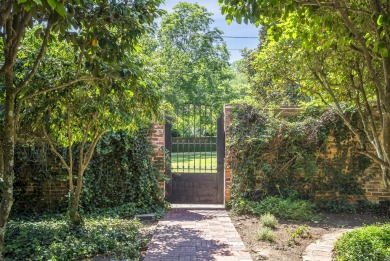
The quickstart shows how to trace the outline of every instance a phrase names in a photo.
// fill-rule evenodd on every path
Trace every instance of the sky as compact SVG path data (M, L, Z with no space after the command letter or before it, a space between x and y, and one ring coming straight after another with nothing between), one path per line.
M252 24L244 25L246 24L239 24L234 21L229 25L227 23L224 16L222 15L218 4L218 0L165 0L165 4L162 5L161 8L171 12L173 7L180 2L198 3L198 4L206 7L208 11L214 14L213 17L214 22L211 28L216 27L224 32L223 36L244 37L255 37L254 39L248 38L224 38L228 49L231 55L230 60L231 63L237 60L241 59L240 50L246 48L251 49L255 48L258 44L258 29Z

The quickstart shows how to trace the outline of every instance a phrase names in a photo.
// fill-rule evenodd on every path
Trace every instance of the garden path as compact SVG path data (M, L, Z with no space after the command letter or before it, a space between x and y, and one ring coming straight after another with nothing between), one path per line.
M160 220L154 235L151 241L146 255L143 261L158 260L180 261L183 260L230 260L235 261L252 260L232 222L227 212L222 205L174 205L171 210L166 213L164 217Z
M333 252L334 244L340 236L346 232L353 230L351 229L340 229L336 231L331 233L325 234L319 239L313 243L308 246L303 253L302 257L303 261L331 261L334 259L332 258Z

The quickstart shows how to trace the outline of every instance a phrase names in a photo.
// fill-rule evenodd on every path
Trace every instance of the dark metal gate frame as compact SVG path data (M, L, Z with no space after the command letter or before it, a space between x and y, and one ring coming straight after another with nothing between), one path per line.
M166 172L170 179L170 181L166 183L166 196L167 200L173 203L212 204L224 204L224 192L225 188L224 183L224 168L225 146L224 119L223 112L216 121L217 129L217 137L216 141L217 159L216 173L211 173L212 169L209 173L193 172L194 173L184 172L184 165L182 173L177 170L174 173L167 165ZM170 157L172 156L172 118L168 118L165 125L165 145ZM199 141L197 144L191 144L194 146L201 144ZM195 110L195 106L202 106L200 105L193 105ZM178 150L178 145L176 145L176 150ZM195 132L194 128L194 136L196 136Z

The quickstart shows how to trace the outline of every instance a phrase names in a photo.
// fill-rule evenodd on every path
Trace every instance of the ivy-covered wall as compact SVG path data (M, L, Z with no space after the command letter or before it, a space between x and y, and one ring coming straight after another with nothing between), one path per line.
M163 204L163 194L159 183L163 178L163 174L160 170L158 164L154 163L155 152L149 136L154 134L145 129L133 134L129 134L124 132L110 133L102 137L97 146L94 155L84 176L84 181L81 199L81 209L88 210L94 208L111 207L131 202L135 203L140 208L147 208L155 205ZM31 212L38 212L48 210L64 210L67 206L68 183L66 171L46 145L26 144L18 146L15 166L16 182L15 204L12 212L21 214Z
M254 199L259 199L269 195L290 196L313 199L320 203L335 200L357 201L366 199L373 202L390 200L390 190L381 184L380 169L368 159L357 152L356 143L347 128L336 114L330 111L324 113L314 112L307 114L303 113L297 108L285 108L276 112L261 110L250 105L225 106L225 133L227 137L225 165L226 201L233 197L246 197ZM356 117L352 111L349 117Z

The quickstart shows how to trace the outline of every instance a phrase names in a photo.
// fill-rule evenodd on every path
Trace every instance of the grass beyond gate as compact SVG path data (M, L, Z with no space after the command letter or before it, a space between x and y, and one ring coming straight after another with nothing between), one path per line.
M217 151L211 152L179 152L171 154L171 166L172 172L181 172L188 173L192 172L203 173L217 173Z

